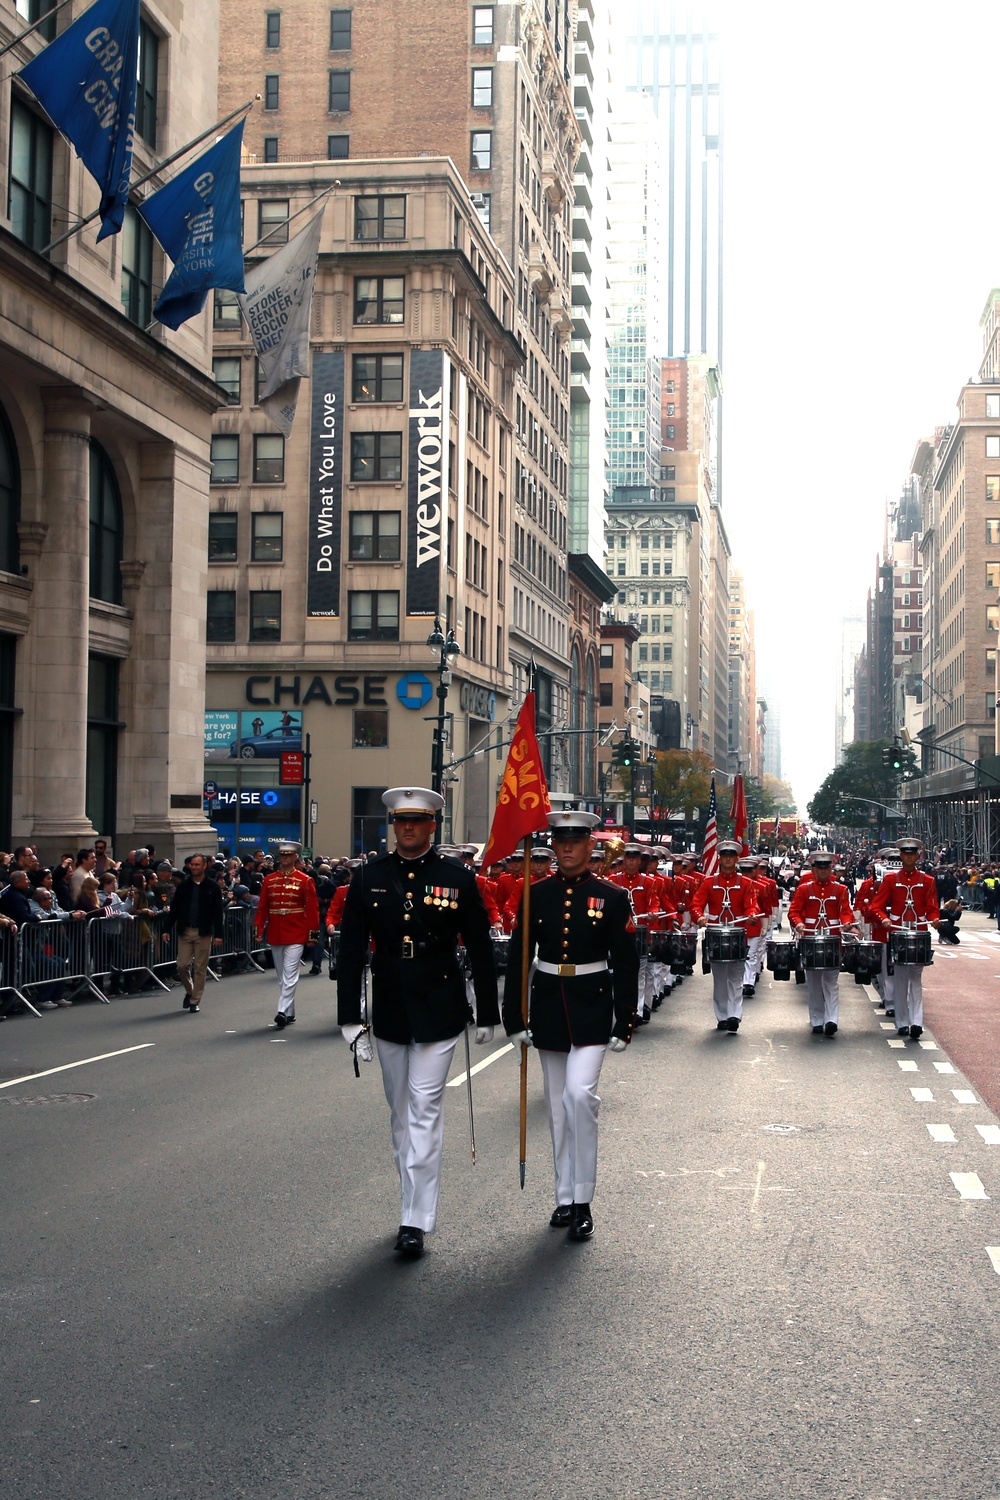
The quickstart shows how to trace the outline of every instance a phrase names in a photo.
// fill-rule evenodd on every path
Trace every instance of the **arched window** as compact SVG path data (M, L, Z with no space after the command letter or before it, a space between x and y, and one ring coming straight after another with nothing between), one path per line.
M121 572L123 536L122 508L118 486L113 467L105 451L92 439L90 447L90 597L119 605L123 602Z
M17 574L20 568L17 526L20 517L20 476L17 452L11 429L2 408L0 408L0 570Z

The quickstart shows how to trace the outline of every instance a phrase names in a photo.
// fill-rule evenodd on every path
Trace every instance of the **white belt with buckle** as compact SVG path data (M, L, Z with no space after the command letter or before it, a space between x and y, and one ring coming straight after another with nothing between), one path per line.
M534 966L537 971L561 977L574 977L606 971L609 967L607 961L579 964L564 963L560 964L547 963L536 959Z

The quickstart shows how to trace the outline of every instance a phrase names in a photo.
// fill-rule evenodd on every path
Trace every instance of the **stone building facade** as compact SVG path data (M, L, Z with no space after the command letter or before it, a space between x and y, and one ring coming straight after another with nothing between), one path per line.
M225 845L252 846L302 830L308 844L327 854L344 855L378 847L386 828L380 794L393 784L429 783L440 653L427 643L437 621L456 638L447 706L445 839L485 841L506 751L499 749L510 701L508 588L514 525L514 384L525 358L512 330L515 280L450 160L427 158L247 165L243 183L247 248L270 222L284 238L306 224L315 207L287 228L286 221L328 187L311 329L311 381L304 382L292 435L283 440L256 402L254 351L230 296L216 298L215 370L231 397L215 422L209 548L209 655L205 775L218 784L216 825ZM303 753L310 749L309 786L281 786L280 752ZM449 762L469 756L451 779Z
M46 860L106 835L120 852L143 843L175 858L215 842L202 810L201 726L204 697L204 599L210 431L219 391L209 376L208 314L172 333L157 324L147 331L165 267L150 234L130 206L122 233L97 244L96 223L45 254L49 242L98 205L98 188L16 78L15 72L87 6L76 0L40 32L17 43L6 64L15 75L0 99L0 133L6 184L0 218L0 846L32 840ZM134 177L149 171L216 119L218 8L214 0L152 0L143 7ZM26 7L0 0L0 41L24 31ZM166 179L155 171L147 193Z

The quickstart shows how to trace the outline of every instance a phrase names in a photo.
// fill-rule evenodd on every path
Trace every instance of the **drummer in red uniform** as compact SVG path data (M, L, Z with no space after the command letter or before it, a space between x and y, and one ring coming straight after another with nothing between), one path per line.
M735 841L723 841L718 845L719 873L713 876L705 876L692 900L691 913L699 927L752 924L760 915L753 881L737 873L737 862L743 847ZM739 1029L743 1008L742 983L744 960L720 961L712 959L713 995L717 1029L736 1033Z
M642 846L633 843L625 846L622 852L622 868L604 878L630 893L632 906L638 929L649 934L653 929L660 909L656 879L641 872L644 853ZM655 997L652 966L649 958L647 936L641 955L636 1024L646 1024L650 1020Z
M917 869L922 846L918 838L904 837L896 841L903 869L887 872L869 906L873 927L881 926L887 944L891 943L891 932L901 930L924 932L939 925L939 911L935 878ZM892 997L898 1036L920 1038L923 1028L922 965L895 962L892 983Z
M832 880L833 855L825 851L818 851L812 855L810 863L812 878L799 884L789 908L789 921L794 937L827 933L838 936L845 930L857 931L847 886ZM810 1021L813 1034L831 1037L837 1033L839 1022L839 965L827 969L805 968Z
M318 938L320 920L315 882L303 871L296 868L301 845L289 840L278 844L279 869L264 878L260 901L255 913L255 926L259 939L265 935L271 949L280 987L275 1024L279 1030L295 1021L295 997L304 945Z

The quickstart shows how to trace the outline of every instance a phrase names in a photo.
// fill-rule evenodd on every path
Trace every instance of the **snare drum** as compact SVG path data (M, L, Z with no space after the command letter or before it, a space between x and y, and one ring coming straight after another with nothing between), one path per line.
M797 943L790 939L772 939L767 942L766 949L766 968L777 977L787 979L792 969L796 968L798 963Z
M858 942L845 939L842 944L841 957L841 969L843 973L857 974L860 944Z
M507 959L509 948L509 935L492 937L492 945L497 973L505 973L507 968Z
M748 943L746 931L742 926L709 926L706 930L706 942L708 957L711 962L744 962L747 955Z
M932 961L932 937L929 930L902 929L892 931L890 937L890 953L894 965L929 965Z
M821 970L840 969L841 961L841 941L839 935L828 933L812 933L802 935L799 939L799 962L802 970Z
M697 931L693 929L686 931L669 934L672 940L673 955L671 963L671 969L674 974L683 974L692 972L697 956Z
M644 958L648 955L650 934L648 928L640 923L637 927L636 931L634 935L637 949L640 959Z
M870 975L881 972L883 953L883 943L875 941L862 941L857 944L857 956L856 973Z

